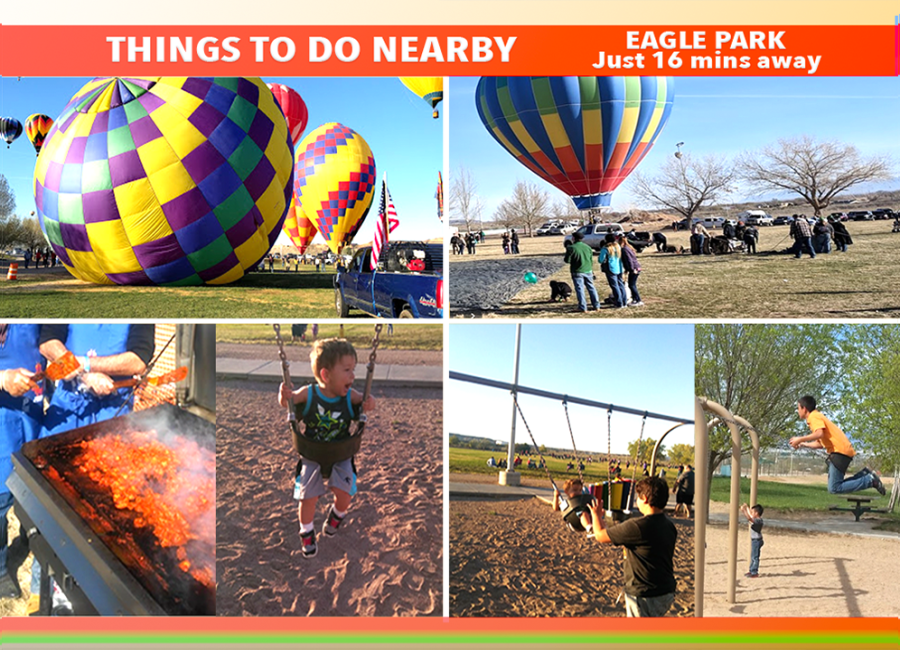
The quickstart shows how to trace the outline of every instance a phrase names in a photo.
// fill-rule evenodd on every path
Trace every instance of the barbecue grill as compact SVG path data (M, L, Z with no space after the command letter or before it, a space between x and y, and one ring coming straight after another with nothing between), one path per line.
M15 500L16 512L28 534L31 550L43 568L41 594L42 609L49 609L49 578L51 574L73 603L76 614L125 615L215 615L215 437L214 424L172 405L164 405L97 423L29 443L13 455L14 473L7 482Z

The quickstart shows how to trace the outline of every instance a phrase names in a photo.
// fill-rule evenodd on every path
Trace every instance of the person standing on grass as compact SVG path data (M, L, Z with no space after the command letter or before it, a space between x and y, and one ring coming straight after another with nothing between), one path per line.
M600 305L599 298L593 279L593 250L583 242L583 235L580 231L573 234L571 242L566 242L566 250L564 261L570 265L570 271L578 303L578 311L587 312L587 305L585 295L585 287L590 297L592 310L598 310Z
M631 301L628 306L635 307L639 307L644 305L640 297L637 286L638 279L642 269L637 257L637 252L635 248L631 246L626 237L620 235L619 240L622 253L622 260L624 272L627 273L627 280L631 295Z
M626 296L624 284L621 277L623 271L621 247L617 244L615 234L607 233L605 237L605 242L598 255L598 260L612 292L613 307L620 308L626 307Z
M794 251L796 259L800 259L804 250L808 251L810 258L816 258L816 253L812 245L812 231L805 217L800 215L793 221L790 231L790 235L795 239Z
M844 223L839 220L829 216L829 222L832 227L835 246L841 252L847 252L848 246L853 244L852 238L849 233Z
M828 492L832 494L842 494L860 491L872 487L883 496L887 494L877 472L865 467L850 478L843 478L856 453L846 435L832 422L819 411L814 397L808 395L799 398L797 409L798 417L806 422L811 432L808 436L793 436L788 443L794 450L799 448L824 449L828 452Z

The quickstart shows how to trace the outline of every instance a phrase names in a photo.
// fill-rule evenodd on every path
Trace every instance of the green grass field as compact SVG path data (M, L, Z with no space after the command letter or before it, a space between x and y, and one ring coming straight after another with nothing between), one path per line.
M231 285L190 287L120 286L95 285L76 280L63 269L24 270L20 264L19 279L15 281L6 280L6 267L0 265L0 317L9 318L105 319L109 318L190 319L284 318L286 313L301 318L335 318L333 281L334 269L317 273L311 266L299 272L252 272ZM351 315L368 319L359 311Z
M451 473L464 473L473 474L496 475L498 470L487 466L487 459L493 455L497 461L505 457L505 452L497 452L451 447L449 456ZM569 478L578 478L577 469L567 471L566 466L569 461L545 456L550 473L561 489L562 482ZM601 462L595 462L590 464L585 460L584 480L588 483L595 483L607 480L607 469L605 464ZM530 470L525 466L529 455L522 455L523 463L518 469L522 476L546 480L546 474L543 469ZM632 468L626 469L622 463L623 478L632 479ZM539 462L539 457L536 453L533 457L535 462ZM641 474L640 469L636 474L636 478L640 478ZM585 455L579 452L579 458L585 459Z
M758 501L766 510L787 512L826 511L833 505L847 506L846 500L842 496L829 494L824 484L809 485L761 480L758 485ZM492 454L498 461L505 453L450 447L450 473L482 474L495 476L499 470L490 468L485 464ZM710 488L710 497L712 501L727 503L730 499L730 478L714 476ZM577 477L577 471L565 471L567 461L546 457L552 477L560 487L565 478ZM586 482L601 482L607 479L605 465L596 462L591 465L586 464L584 475ZM879 515L889 520L884 525L885 529L900 531L900 513ZM543 470L530 470L520 467L518 471L524 476L547 480ZM742 503L749 500L750 478L741 478ZM875 502L875 507L884 508L888 501L883 497L880 502ZM623 477L631 479L631 470L623 470ZM878 496L872 489L861 495ZM674 472L668 477L670 484L674 479ZM527 461L527 456L523 456L523 460ZM847 517L854 516L848 512Z
M393 326L393 335L388 335L388 326L384 323L380 340L380 348L385 349L410 350L443 350L443 328L439 323L431 324L418 324L398 323ZM226 324L218 323L216 327L216 340L220 343L253 344L272 345L274 338L272 326L268 324L248 325ZM368 348L371 344L374 333L374 321L367 323L344 324L343 335L357 348ZM340 325L332 324L320 324L318 334L319 338L337 337L341 335ZM280 323L282 339L288 343L291 339L291 327L289 323ZM293 346L309 346L309 342L296 342Z
M900 287L892 272L900 260L900 234L891 233L892 221L852 222L846 224L854 242L847 253L834 252L811 259L806 255L798 260L791 255L771 254L791 245L788 226L761 227L757 255L734 254L717 256L698 256L657 253L652 246L638 256L643 269L638 286L645 307L624 310L606 309L585 314L574 313L574 303L549 303L551 280L571 282L569 270L565 268L533 285L522 282L522 290L508 303L485 317L668 318L873 318L897 317L900 312ZM522 238L522 256L555 256L563 263L563 237ZM503 256L499 238L490 238L477 249L477 259ZM689 232L665 230L669 245L689 246ZM610 294L595 258L594 271L596 285L601 298ZM450 256L452 274L452 262L470 261L470 256Z

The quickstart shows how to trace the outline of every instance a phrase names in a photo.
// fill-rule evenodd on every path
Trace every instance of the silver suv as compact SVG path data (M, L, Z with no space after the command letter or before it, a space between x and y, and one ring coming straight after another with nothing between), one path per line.
M602 247L605 242L605 238L608 233L617 234L624 234L624 229L621 224L615 223L601 223L599 224L590 224L583 226L575 232L583 234L583 241L593 249L598 250ZM572 241L572 235L567 235L564 240L564 245Z

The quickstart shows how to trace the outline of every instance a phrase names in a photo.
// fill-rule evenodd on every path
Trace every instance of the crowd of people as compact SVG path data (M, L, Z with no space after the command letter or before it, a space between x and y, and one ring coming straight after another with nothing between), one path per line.
M57 263L57 254L50 248L38 248L33 251L27 248L23 255L24 261L24 268L28 269L32 261L34 262L34 268L44 267L45 268L54 268Z
M468 254L472 255L476 254L476 249L477 245L484 242L486 238L484 231L480 231L476 233L468 232L464 235L457 233L452 236L450 242L452 253L458 255Z

